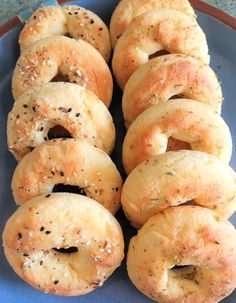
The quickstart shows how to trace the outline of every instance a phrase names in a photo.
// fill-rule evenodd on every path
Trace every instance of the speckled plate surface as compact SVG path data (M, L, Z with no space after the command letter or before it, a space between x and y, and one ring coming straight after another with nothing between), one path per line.
M236 57L236 33L232 28L236 29L236 21L231 17L207 5L203 4L198 1L192 1L195 8L197 8L198 20L207 36L211 57L211 65L218 75L221 82L225 99L222 114L225 120L231 129L234 145L236 145ZM104 285L103 287L86 296L80 297L65 298L41 293L28 285L17 276L8 264L1 248L0 253L0 303L45 303L59 302L104 303L108 302L117 303L143 303L152 302L134 288L128 278L125 266L125 261L121 266ZM0 139L0 231L1 233L8 217L13 213L16 208L11 192L10 184L13 171L16 165L16 162L8 151L6 140L6 128L7 114L12 109L13 99L11 93L11 78L13 69L19 54L19 50L17 41L19 33L22 27L18 19L16 17L6 25L0 28L0 129L2 129ZM121 160L121 153L122 143L125 132L121 110L121 94L118 88L115 86L112 105L110 109L114 118L117 132L117 137L115 151L112 156L123 176L124 176ZM112 13L119 0L81 0L72 2L88 8L96 13L108 24ZM130 237L136 233L130 226L120 211L117 217L122 226L127 245ZM236 303L236 292L222 302L226 303ZM231 164L234 169L236 169L236 150L234 149ZM236 225L236 215L230 219Z

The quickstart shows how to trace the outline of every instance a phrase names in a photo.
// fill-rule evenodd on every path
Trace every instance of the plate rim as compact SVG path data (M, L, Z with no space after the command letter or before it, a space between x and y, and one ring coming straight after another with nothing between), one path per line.
M236 18L213 6L205 2L198 0L190 0L191 5L192 4L193 8L198 10L220 21L225 25L236 31ZM11 30L12 30L16 27L24 23L24 22L17 14L1 26L0 27L0 38L1 38ZM69 2L71 2L71 0L57 0L58 4L63 4Z

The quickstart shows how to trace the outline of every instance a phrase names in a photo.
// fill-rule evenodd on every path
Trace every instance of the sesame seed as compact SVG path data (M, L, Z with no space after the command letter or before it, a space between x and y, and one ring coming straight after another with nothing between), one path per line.
M76 72L79 77L81 77L81 73L80 70L77 69Z
M101 256L98 255L97 256L96 255L94 259L96 260L94 261L97 261L101 259Z

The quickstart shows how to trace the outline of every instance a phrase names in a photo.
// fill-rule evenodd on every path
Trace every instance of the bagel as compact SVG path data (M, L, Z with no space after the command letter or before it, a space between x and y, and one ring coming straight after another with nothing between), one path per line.
M42 291L58 295L69 296L76 296L85 294L101 286L104 282L120 264L124 256L123 252L124 246L122 231L119 224L109 211L94 201L86 197L79 195L64 193L53 193L49 197L41 196L37 197L29 201L16 210L6 224L3 234L4 251L7 259L14 270L21 278L34 287ZM64 252L69 248L73 248L74 252L69 254Z
M192 150L200 151L215 155L224 162L229 163L232 153L232 141L230 131L223 118L216 114L207 106L199 102L187 99L177 99L166 102L162 102L149 108L139 115L131 125L126 135L123 146L123 164L127 173L131 172L135 167L145 160L155 155L161 154L169 150L168 142L170 138L184 142L189 144ZM171 150L179 150L178 143L172 142Z
M54 36L39 40L25 50L18 59L13 75L12 82L12 90L14 99L16 99L29 88L33 86L47 83L53 81L56 76L61 74L64 77L70 82L76 83L86 88L91 91L109 107L112 95L113 83L111 73L106 63L98 51L85 41L81 40L77 40L63 36Z
M41 7L35 11L26 23L19 36L19 42L21 50L22 51L30 45L39 40L48 37L56 35L68 35L75 39L82 39L89 43L100 52L100 53L107 62L110 58L111 49L109 31L104 23L97 15L90 11L79 6L74 5L72 6L51 6Z
M94 147L87 142L74 139L54 139L39 145L30 153L25 155L15 170L12 181L12 189L14 198L17 204L22 204L36 196L42 195L46 195L51 193L55 185L60 184L78 186L89 197L97 201L109 210L114 214L120 206L120 197L122 185L122 179L115 165L106 153Z
M145 224L135 237L131 239L129 246L127 261L128 274L131 280L136 287L147 296L156 301L162 303L178 302L193 303L199 302L212 303L217 303L234 291L236 285L236 233L232 224L225 220L221 220L214 212L200 207L192 206L183 206L181 207L169 208L153 217ZM175 265L180 266L189 266L186 268L176 268Z
M188 15L193 18L195 18L195 14L193 9L190 4L188 0L167 0L169 1L163 0L154 0L150 1L144 0L121 0L114 11L111 20L110 24L110 28L111 42L114 49L117 41L121 36L126 29L134 18L148 11L155 9L166 8L175 9L180 11Z
M223 99L221 87L213 70L207 65L198 60L188 56L171 54L154 58L136 70L128 81L125 87L122 102L123 112L127 128L131 124L134 119L147 108L160 102L165 101L180 95L186 98L192 99L206 104L212 108L212 110L220 114Z
M138 227L142 225L151 217L169 207L176 206L190 201L191 203L214 210L220 217L228 218L236 209L236 174L229 166L221 161L215 156L197 151L189 151L168 152L151 158L143 162L132 171L124 184L121 197L122 206L127 217L133 226Z
M123 89L127 81L136 69L147 62L151 56L157 56L159 52L164 50L170 53L177 53L187 55L195 58L207 64L209 64L208 48L205 35L195 20L178 11L169 9L155 9L135 18L118 41L115 48L112 62L112 66L115 77L121 89Z
M14 104L12 111L8 114L7 134L8 132L8 146L13 155L19 160L26 154L30 152L34 147L48 139L48 133L50 129L57 125L61 126L69 132L73 138L85 140L110 154L114 146L115 138L115 130L111 115L106 107L96 96L86 89L76 84L58 82L56 83L50 83L40 86L35 86L21 95Z

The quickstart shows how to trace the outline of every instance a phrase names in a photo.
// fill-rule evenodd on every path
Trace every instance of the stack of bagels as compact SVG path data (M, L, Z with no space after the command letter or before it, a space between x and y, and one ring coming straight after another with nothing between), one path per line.
M203 302L214 303L218 302L230 294L236 288L236 231L227 219L236 211L236 174L228 164L232 153L232 142L229 129L220 115L223 97L220 85L215 74L208 64L210 60L206 38L196 19L193 9L187 0L176 1L146 0L121 0L113 14L110 27L112 45L114 49L112 64L114 74L123 94L122 106L127 132L123 147L123 165L128 176L122 190L121 201L125 214L133 226L140 229L137 235L131 239L128 250L127 263L128 274L134 285L148 297L160 303L199 303Z
M115 165L109 156L113 150L115 139L115 130L112 118L108 110L112 96L113 85L111 73L107 64L111 51L109 31L101 19L92 12L77 6L42 7L33 13L21 32L19 39L21 54L16 64L12 80L12 90L15 102L8 118L7 132L9 150L19 162L15 170L12 181L12 190L16 204L21 205L7 222L3 235L4 252L10 264L19 276L34 287L42 291L67 296L85 294L103 285L103 283L122 262L124 246L122 231L119 224L113 216L119 208L122 185L122 179ZM70 185L72 191L79 188L79 194L63 192L55 193L57 185ZM57 138L69 135L69 138Z

